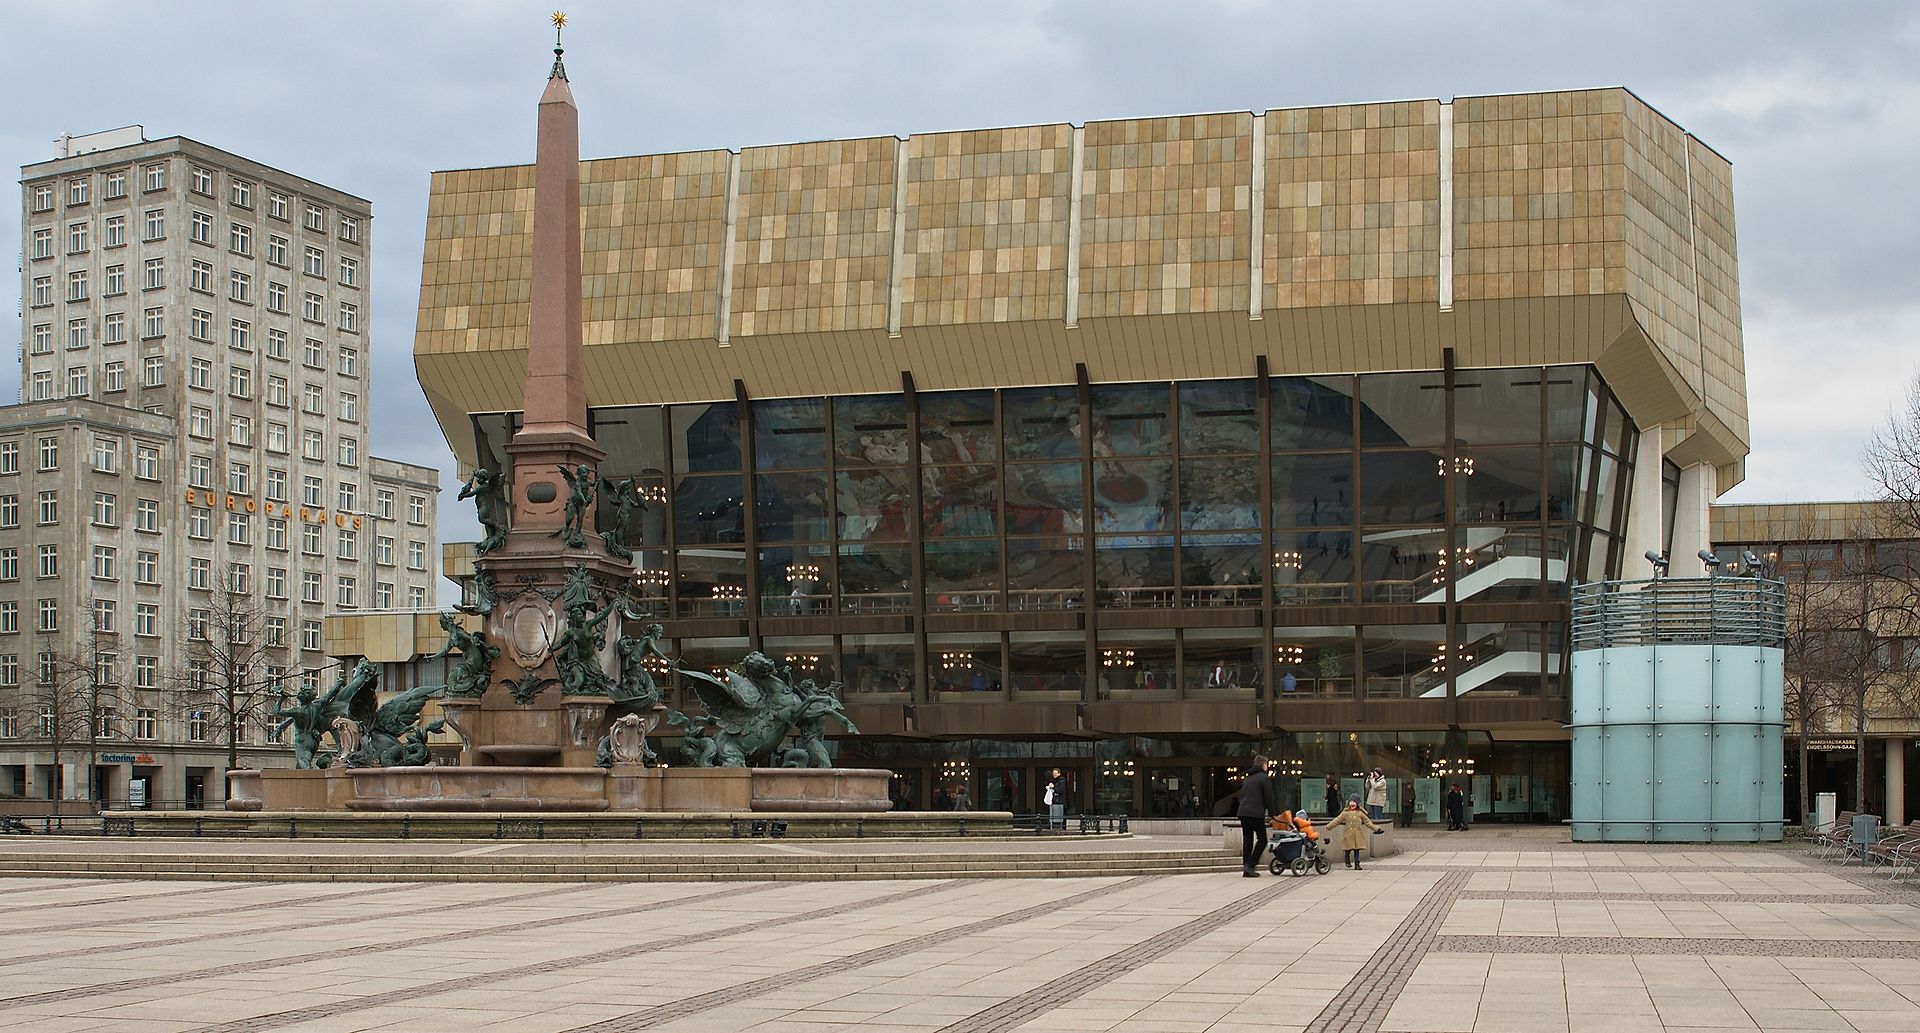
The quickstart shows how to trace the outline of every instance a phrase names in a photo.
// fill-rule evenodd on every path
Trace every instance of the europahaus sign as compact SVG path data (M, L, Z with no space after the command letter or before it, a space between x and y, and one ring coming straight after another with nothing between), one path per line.
M201 506L218 509L223 507L230 512L261 513L265 515L286 517L297 514L304 523L323 524L329 522L329 514L326 510L301 507L296 509L285 504L229 494L223 496L190 489L185 492L185 501L191 506ZM337 527L358 529L362 527L362 516L333 512L330 521Z

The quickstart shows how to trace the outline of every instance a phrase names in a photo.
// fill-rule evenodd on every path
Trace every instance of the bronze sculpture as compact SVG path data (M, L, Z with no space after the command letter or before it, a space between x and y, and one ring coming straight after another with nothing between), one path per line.
M794 687L773 660L756 651L718 677L681 668L706 710L710 727L700 738L711 740L712 750L695 746L690 721L669 715L668 721L687 729L690 755L697 749L706 756L693 762L699 766L747 767L759 762L788 763L789 753L780 746L796 725L803 725L803 740L792 766L826 767L832 766L824 747L824 718L834 715L845 721L838 700L829 693L801 693Z
M506 542L508 505L505 492L506 484L503 475L484 467L478 467L456 498L462 500L470 498L474 499L477 517L485 532L475 551L483 555L500 548Z
M451 615L443 614L439 617L440 626L448 638L441 650L426 659L431 660L441 658L456 650L462 655L449 673L445 694L451 698L479 698L487 687L493 663L499 656L502 650L491 645L483 631L467 632Z
M565 503L564 522L561 528L555 530L549 537L561 538L567 548L585 548L587 544L585 529L586 517L593 503L595 491L595 478L592 468L582 462L573 471L563 466L557 468L570 488L570 493Z
M607 679L600 662L599 651L603 641L601 629L605 622L621 604L618 600L607 604L597 615L589 616L588 607L584 602L576 601L568 604L566 625L553 644L552 653L564 695L603 695L607 693Z
M647 504L641 493L640 482L638 476L630 476L619 480L601 479L602 492L612 507L612 527L601 534L609 553L620 559L631 561L634 555L627 543L634 515L646 509Z

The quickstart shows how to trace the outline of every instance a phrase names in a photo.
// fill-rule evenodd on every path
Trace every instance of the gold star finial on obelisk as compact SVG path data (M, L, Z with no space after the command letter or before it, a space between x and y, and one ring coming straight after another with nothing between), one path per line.
M556 60L550 73L550 78L567 79L562 59L563 49L561 35L568 19L564 11L555 10L550 17L556 32L554 52Z

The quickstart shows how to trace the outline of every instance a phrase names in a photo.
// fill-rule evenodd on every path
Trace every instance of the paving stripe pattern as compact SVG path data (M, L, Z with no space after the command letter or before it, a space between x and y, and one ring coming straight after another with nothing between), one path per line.
M1419 963L1434 946L1439 929L1470 878L1463 872L1445 872L1413 908L1410 914L1306 1027L1307 1033L1374 1033L1380 1029L1387 1015Z
M130 894L117 896L34 904L29 906L34 911L140 901L154 899L171 899L185 895L212 894L259 887L246 884L221 884L146 894ZM77 926L54 926L47 929L11 930L7 932L28 932L49 931ZM88 886L86 882L70 883L75 886ZM36 892L43 887L35 887Z
M197 909L178 916L157 916L143 920L154 922L189 919L196 920L211 916L258 911L345 899L356 899L382 894L419 891L431 885L427 883L408 883L395 885L367 886L355 890L208 909ZM124 915L111 918L14 929L0 929L0 937L30 934L42 934L90 928L104 925L123 926L127 923ZM101 903L153 900L172 901L182 894L167 893L163 894L103 899L92 903ZM258 883L246 883L234 888L261 889ZM0 967L18 963L0 957Z
M1643 937L1617 936L1587 937L1446 935L1435 938L1431 950L1437 953L1522 954L1661 955L1783 957L1854 959L1920 959L1920 941Z
M545 918L450 933L443 931L401 940L344 947L278 958L269 958L190 971L102 983L0 999L0 1006L43 1004L108 993L131 990L341 958L446 943L450 935L469 936L501 935L648 912L684 905L738 897L775 888L774 884L744 887L649 902L624 908L594 911L569 918ZM449 905L435 910L485 905L480 902ZM302 928L310 928L312 923L302 923ZM229 938L246 933L228 933Z
M721 937L767 930L924 897L933 892L976 883L977 879L944 882L791 915L783 915L669 938L430 983L313 1006L196 1028L182 1033L250 1033L480 987L704 943ZM721 891L657 903L656 908L720 899L735 900L744 893L792 886L771 884L744 888L736 886ZM582 918L603 917L654 909L642 907L619 912L606 911ZM483 937L499 930L481 929L470 934ZM444 942L445 935L420 938L427 942ZM525 925L538 926L558 924L550 920ZM231 966L238 971L251 971L255 966Z
M630 1033L725 1005L737 1003L796 985L907 955L970 936L1042 916L1121 891L1156 881L1160 876L1140 876L1005 914L920 936L758 980L724 988L568 1030L566 1033Z
M940 1028L936 1033L1004 1033L1056 1009L1231 922L1254 911L1304 883L1288 877L1180 925L1167 929L1127 948Z
M1467 890L1459 895L1460 899L1476 900L1547 901L1628 901L1733 903L1864 904L1907 903L1883 899L1870 893L1845 893L1835 894L1751 893L1735 891L1716 893L1573 891L1567 892L1534 891Z
M236 930L224 930L167 938L89 947L9 958L0 955L0 969L69 957L89 957L250 936L312 930L317 922L310 918L278 925ZM379 921L478 907L492 907L586 891L603 889L598 886L580 884L483 899L439 904L379 913ZM408 884L403 886L354 893L336 894L203 912L186 917L196 920L206 916L328 902L341 897L363 898L377 893L424 889L428 884ZM47 930L0 931L0 944L6 937L23 932L43 932ZM150 921L178 921L184 919L151 919ZM52 927L58 929L79 927Z

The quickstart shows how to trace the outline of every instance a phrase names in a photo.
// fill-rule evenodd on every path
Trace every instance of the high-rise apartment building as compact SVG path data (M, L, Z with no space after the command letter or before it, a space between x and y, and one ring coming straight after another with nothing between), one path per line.
M434 589L436 472L369 456L369 236L373 212L367 200L182 137L147 141L136 128L61 139L56 159L22 167L22 404L0 411L0 792L48 799L54 795L191 801L221 798L230 718L238 715L241 764L285 764L268 719L278 687L333 678L322 649L322 616L330 611L430 606Z

